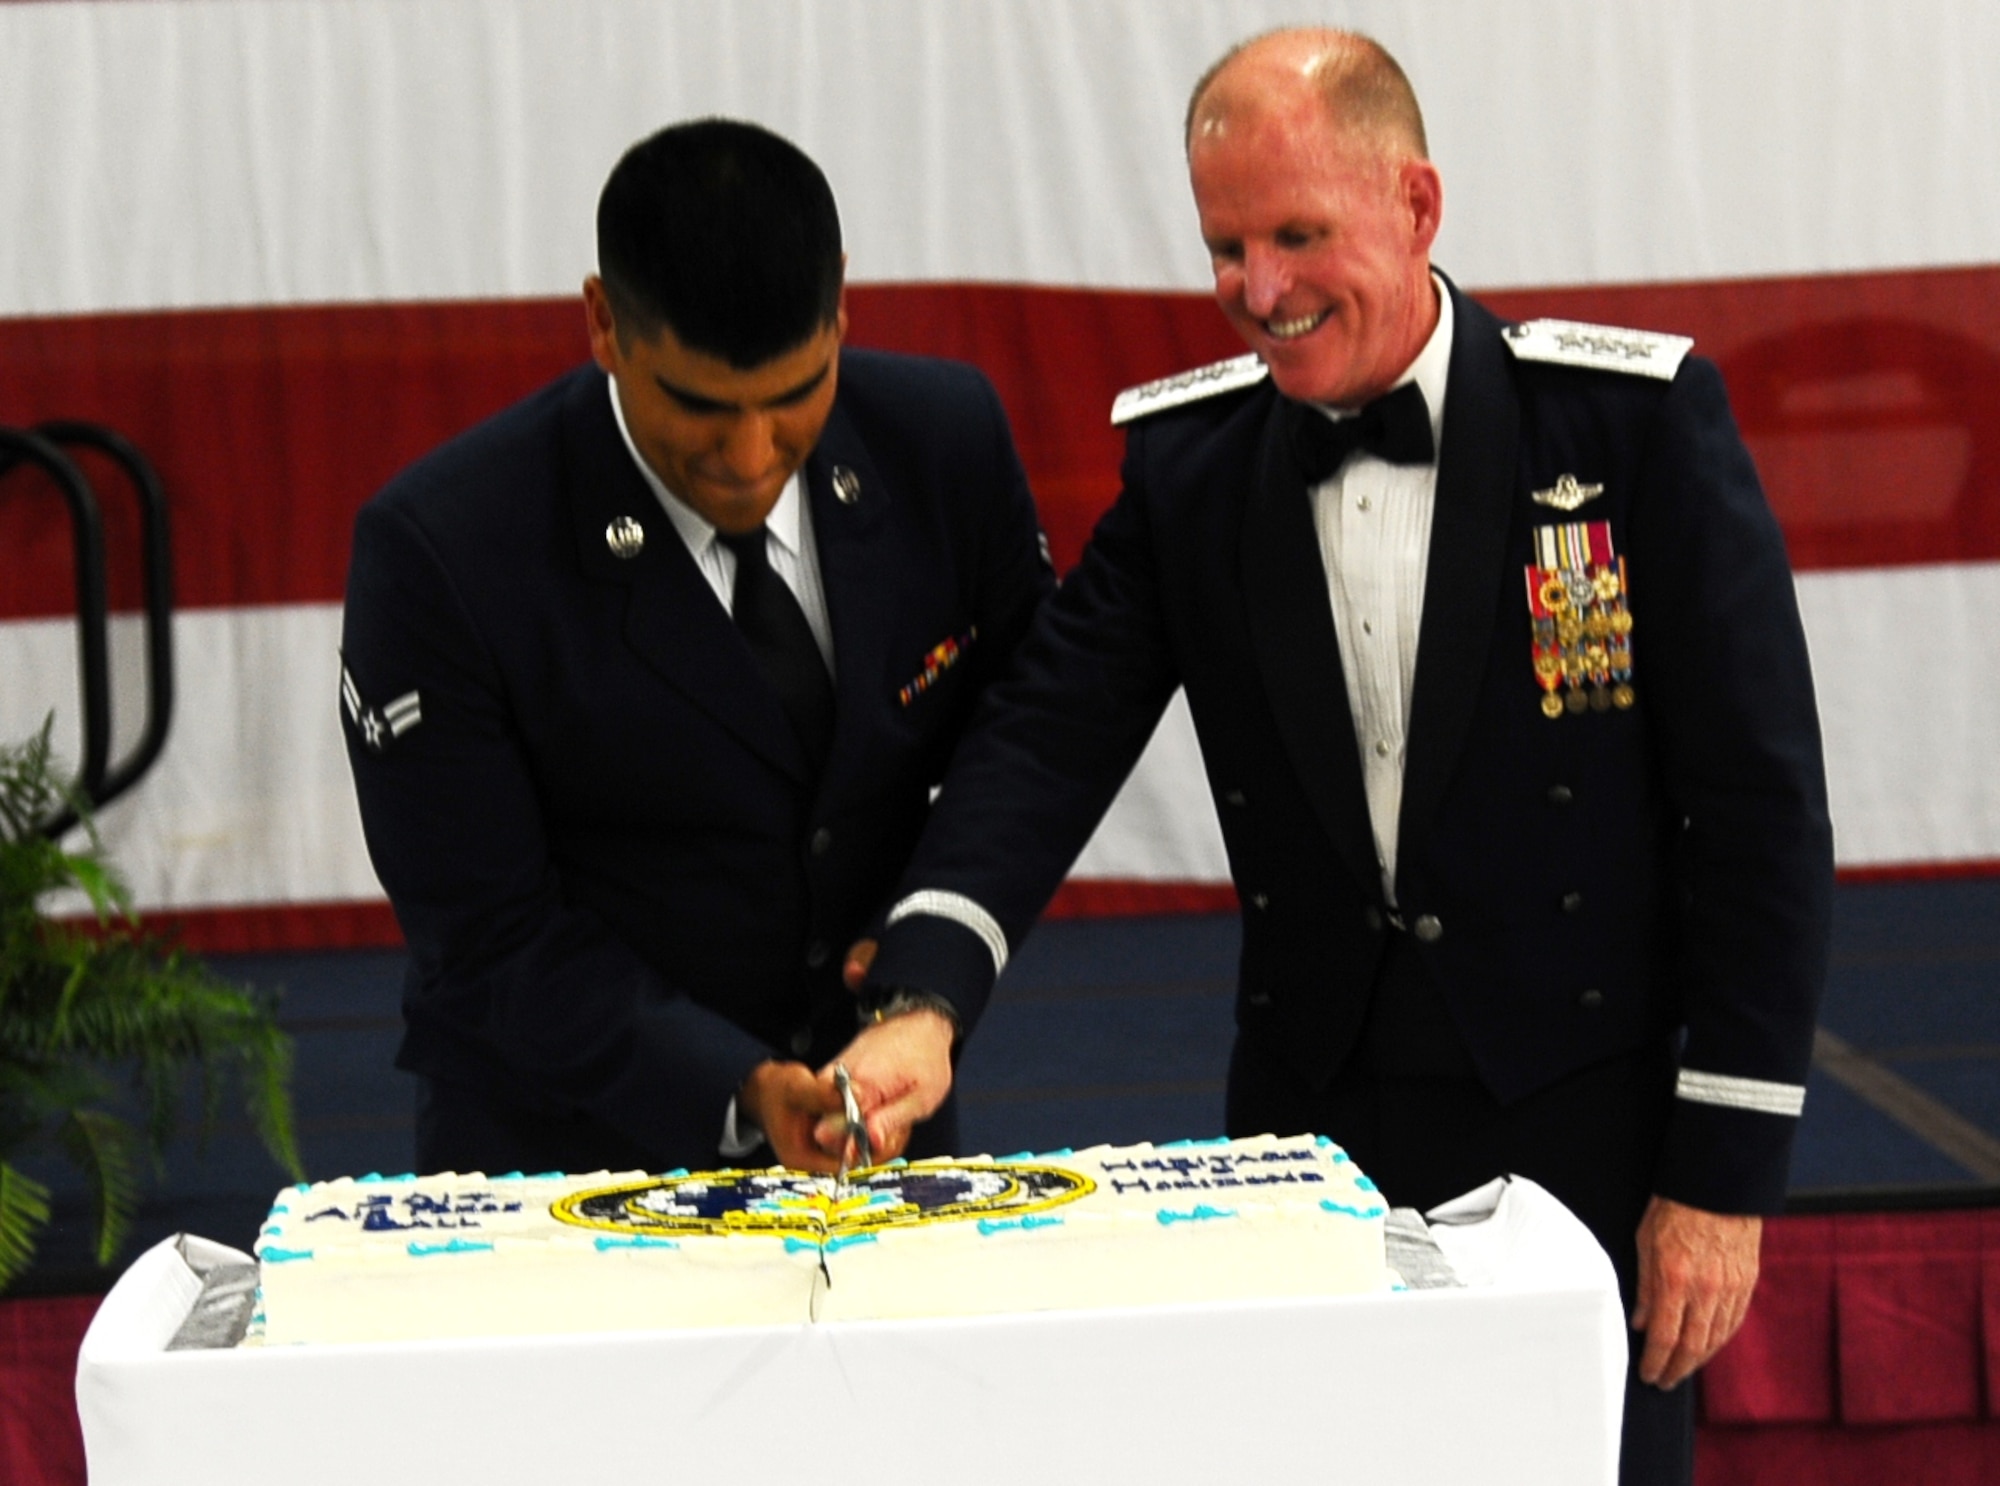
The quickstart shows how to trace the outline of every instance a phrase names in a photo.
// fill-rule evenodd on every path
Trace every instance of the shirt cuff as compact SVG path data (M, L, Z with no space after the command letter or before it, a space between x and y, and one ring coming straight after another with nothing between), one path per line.
M750 1155L765 1143L765 1134L757 1125L746 1119L739 1119L738 1102L733 1096L728 1105L718 1150L723 1158L733 1160Z

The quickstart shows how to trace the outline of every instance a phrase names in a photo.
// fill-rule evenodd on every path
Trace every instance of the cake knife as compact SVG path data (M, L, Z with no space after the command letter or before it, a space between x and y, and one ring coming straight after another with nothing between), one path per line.
M847 1190L850 1169L855 1169L849 1158L850 1145L861 1169L874 1165L870 1139L851 1078L842 1063L834 1066L834 1078L843 1102L844 1125L841 1154L836 1175L837 1190L843 1193Z

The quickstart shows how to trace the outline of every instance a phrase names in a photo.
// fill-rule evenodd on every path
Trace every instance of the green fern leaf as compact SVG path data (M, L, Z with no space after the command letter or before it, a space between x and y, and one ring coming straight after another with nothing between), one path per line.
M98 1264L109 1265L122 1247L136 1212L140 1190L139 1163L143 1153L138 1135L125 1122L99 1109L74 1109L57 1130L57 1142L74 1167L84 1175L91 1191L96 1220Z
M27 1268L34 1257L36 1233L49 1221L48 1190L4 1161L0 1161L0 1291Z
M129 916L131 899L129 892L119 877L105 865L87 856L73 854L63 858L64 869L70 881L84 892L91 902L100 924L108 923L114 916Z
M49 719L35 737L18 746L0 745L0 1161L52 1137L65 1155L84 1174L97 1205L99 1261L110 1263L130 1230L148 1154L158 1168L174 1131L190 1113L203 1139L220 1119L225 1092L233 1084L258 1135L288 1175L301 1176L289 1091L292 1044L275 1022L275 1000L227 983L139 923L83 804L70 798L53 765ZM35 1230L46 1221L46 1194L11 1167L0 1166L0 1291L29 1260ZM97 925L80 930L43 919L40 906L51 892L79 888L97 910ZM63 802L78 810L87 845L67 854L39 830ZM131 1080L138 1126L114 1114L108 1075ZM186 1098L191 1077L200 1095L193 1110Z

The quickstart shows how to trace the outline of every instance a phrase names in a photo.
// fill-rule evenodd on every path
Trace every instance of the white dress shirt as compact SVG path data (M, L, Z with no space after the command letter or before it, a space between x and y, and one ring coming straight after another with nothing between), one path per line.
M1436 483L1436 465L1394 465L1366 452L1356 452L1329 478L1312 487L1310 493L1349 702L1361 758L1366 795L1386 899L1394 906L1398 818ZM1417 382L1429 408L1434 446L1440 449L1453 327L1450 293L1434 277L1440 304L1439 323L1420 354L1394 386ZM1352 416L1352 411L1320 407L1329 418Z

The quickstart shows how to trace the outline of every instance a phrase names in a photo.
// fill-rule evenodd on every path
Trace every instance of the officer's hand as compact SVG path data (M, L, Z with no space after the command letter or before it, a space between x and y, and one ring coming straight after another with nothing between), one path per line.
M899 1156L907 1146L913 1126L933 1114L949 1094L952 1078L950 1053L955 1033L950 1020L936 1011L919 1008L864 1027L837 1059L847 1070L867 1125L874 1159L879 1163ZM821 1119L815 1137L821 1150L837 1157L845 1132L841 1118ZM831 1077L831 1064L822 1074Z
M858 940L848 951L843 968L843 980L846 988L852 992L860 992L878 950L878 943L873 939Z
M1651 1199L1637 1232L1638 1286L1631 1326L1647 1334L1639 1368L1640 1380L1664 1389L1676 1386L1718 1353L1742 1324L1758 1275L1762 1220L1758 1217L1716 1214L1656 1196Z
M821 1172L835 1171L837 1151L829 1156L814 1140L814 1128L829 1112L839 1112L843 1102L830 1073L817 1074L803 1063L770 1060L755 1066L738 1091L738 1113L761 1127L779 1162L794 1169Z

